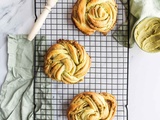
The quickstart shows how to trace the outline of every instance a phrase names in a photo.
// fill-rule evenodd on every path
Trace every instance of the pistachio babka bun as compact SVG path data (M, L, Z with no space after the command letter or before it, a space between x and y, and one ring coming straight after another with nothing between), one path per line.
M117 104L116 100L114 96L108 93L104 93L87 92L83 92L85 93L81 93L75 96L71 102L69 107L67 113L68 120L112 120L114 118L117 108Z
M72 84L77 83L83 80L89 69L91 64L91 59L84 49L84 47L77 42L72 40L58 40L56 44L52 45L48 50L45 56L44 61L44 71L46 75L54 80L56 80L60 82L63 82L67 84Z
M117 5L114 0L77 0L77 1L73 7L72 14L72 19L76 27L85 34L87 35L91 35L92 34L96 31L98 31L104 34L105 35L113 28L116 22L117 16Z

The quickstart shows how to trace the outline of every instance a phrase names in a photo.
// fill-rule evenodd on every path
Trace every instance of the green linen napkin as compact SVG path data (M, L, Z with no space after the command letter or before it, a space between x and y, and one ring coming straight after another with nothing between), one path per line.
M0 120L33 120L33 112L35 105L34 107L33 98L33 79L34 75L33 73L33 69L34 57L33 59L34 51L34 41L31 42L27 40L27 35L9 35L8 38L8 73L6 77L6 79L2 87L0 95ZM37 111L41 108L40 103L39 104L35 106Z
M125 22L118 28L118 31L116 31L113 33L113 37L117 42L125 47L128 47L129 44L129 47L132 47L132 43L131 42L133 41L128 41L128 32L126 32L128 29L128 20L127 22L129 8L128 5L128 0L120 0L126 10L125 12L126 18Z

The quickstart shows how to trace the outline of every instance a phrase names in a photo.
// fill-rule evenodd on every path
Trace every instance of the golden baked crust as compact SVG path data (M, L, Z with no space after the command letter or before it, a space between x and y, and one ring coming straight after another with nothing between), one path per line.
M65 82L63 83L70 84L77 83L83 80L85 75L88 71L90 67L91 63L91 60L89 56L86 52L83 46L82 46L75 41L63 40L59 40L58 39L57 44L52 45L48 50L45 56L44 63L44 71L48 77L49 77L55 80Z
M105 35L113 28L116 22L117 14L117 5L114 0L77 0L77 1L73 7L72 14L72 19L74 23L77 27L80 30L85 34L90 35L94 33L96 31L98 31L104 34Z
M117 104L116 100L114 96L108 93L100 93L100 94L92 92L83 92L85 93L81 93L74 97L70 104L69 108L68 109L67 114L68 120L112 120L116 112L117 108Z

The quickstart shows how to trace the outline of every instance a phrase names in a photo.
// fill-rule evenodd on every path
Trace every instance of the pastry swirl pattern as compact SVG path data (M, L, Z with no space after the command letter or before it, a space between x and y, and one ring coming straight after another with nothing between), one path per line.
M114 0L77 0L77 1L73 8L72 13L72 19L74 23L77 27L80 30L85 34L90 35L94 33L96 31L98 31L104 34L105 35L113 28L116 22L117 14L117 5Z
M48 76L49 77L55 80L63 82L67 84L72 84L77 83L83 80L84 79L84 75L88 72L89 68L90 68L91 60L89 56L86 52L83 46L82 46L75 41L63 40L58 40L57 43L50 47L45 56L44 71Z
M85 93L81 93L74 97L68 109L67 114L68 120L112 120L116 112L117 108L117 103L115 97L113 95L106 93L100 93L100 94L92 92L83 92Z

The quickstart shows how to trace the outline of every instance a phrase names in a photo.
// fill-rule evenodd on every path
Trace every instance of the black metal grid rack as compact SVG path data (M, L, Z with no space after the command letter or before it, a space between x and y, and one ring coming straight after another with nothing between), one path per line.
M127 103L128 105L128 48L122 46L113 38L112 34L116 31L118 31L118 27L126 20L125 13L126 8L122 4L119 0L115 0L118 5L118 16L116 25L115 29L110 32L107 36L103 36L103 35L97 32L93 35L87 36L81 33L73 24L71 20L71 16L72 8L76 0L59 0L55 7L52 10L41 29L39 34L46 37L42 40L40 42L37 38L35 41L35 74L36 74L34 82L34 100L36 107L34 113L34 120L67 120L66 115L66 111L69 104L72 98L77 94L86 91L103 92L107 92L113 94L116 98L118 102L118 107L116 115L114 120L127 120L128 118ZM43 72L43 58L48 48L58 40L59 39L63 39L76 40L85 47L86 50L92 59L91 69L85 77L85 80L81 83L70 85L59 83L48 78ZM42 11L46 3L46 0L35 0L35 15L38 16ZM123 29L121 31L126 34L123 35L128 36L128 29ZM125 3L125 5L128 6L128 2Z

